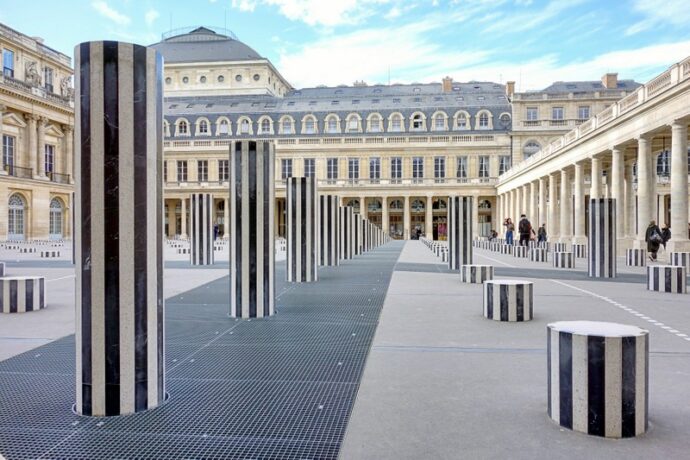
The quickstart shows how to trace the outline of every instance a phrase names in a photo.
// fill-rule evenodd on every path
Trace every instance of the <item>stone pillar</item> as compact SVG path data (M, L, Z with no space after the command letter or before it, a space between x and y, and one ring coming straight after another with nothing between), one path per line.
M538 221L537 202L538 184L532 180L529 185L529 193L528 218L532 224L532 226L536 232L539 226Z
M612 199L602 199L591 199L589 210L588 243L588 271L589 277L604 278L615 278L617 269L616 248L616 202Z
M608 175L611 182L610 189L610 196L617 204L617 219L619 223L616 229L616 239L620 241L625 235L626 209L624 205L624 153L621 147L612 147L612 165Z
M403 225L403 239L410 239L410 203L409 196L405 196L404 199Z
M575 163L574 168L574 233L573 243L580 244L586 240L585 230L584 189L583 167L582 163Z
M225 199L224 197L224 233L223 238L229 238L229 200L227 196Z
M354 218L354 209L350 206L341 206L339 209L340 250L340 259L352 259L354 252L354 234L353 230Z
M688 239L688 224L689 220L688 213L688 157L687 153L688 149L687 137L688 133L687 121L682 121L671 124L672 132L671 173L671 226L672 236L668 250L674 252L685 252L690 251L690 242Z
M472 264L472 241L473 227L474 223L472 218L475 205L473 197L462 196L464 197L453 196L449 198L448 209L448 226L449 268L452 270L460 270L460 266L465 265Z
M76 412L83 415L108 416L129 414L157 407L165 400L164 335L162 180L162 91L163 59L154 49L125 43L107 41L82 43L75 48L76 200L76 310L75 314L76 368Z
M274 145L267 141L238 141L231 144L229 157L230 173L229 183L230 205L228 216L230 239L230 316L240 318L250 318L267 317L274 314L275 294L275 262L274 258L275 232L275 185L274 180L275 156Z
M64 169L63 173L69 175L69 182L74 184L74 179L73 160L74 156L73 139L73 131L72 127L68 125L63 125L64 139L64 149L63 153L64 157Z
M562 242L570 242L572 239L572 217L571 206L572 202L571 185L569 174L566 169L561 169L561 186L560 190L561 194L560 201L560 234Z
M385 196L381 198L382 206L382 219L381 230L387 233L390 231L389 215L388 208L388 203L389 197Z
M558 210L556 194L556 174L552 172L549 176L548 196L549 194L548 213L547 234L550 240L555 240L558 236L557 210Z
M28 148L29 166L31 169L31 176L37 174L36 164L37 150L37 124L38 116L33 114L26 114L25 117L28 123L27 129L28 131Z
M475 195L472 198L472 238L475 239L479 237L479 196Z
M633 185L634 179L634 163L630 162L625 168L625 223L624 221L625 229L625 236L630 239L634 239L636 235L635 227L636 221L636 196Z
M591 159L591 178L590 195L590 199L597 199L602 197L601 192L601 176L602 178L601 162L599 158L593 157Z
M174 201L170 201L168 207L168 238L174 237L177 233L176 222L175 206L173 205Z
M187 238L187 219L186 198L182 198L181 203L181 237L183 238Z
M368 210L366 202L366 197L361 195L360 200L360 214L364 220L368 218Z
M363 220L361 214L357 213L354 215L353 224L354 246L354 255L361 255L363 252L363 239L362 224Z
M37 134L38 140L37 145L37 149L34 154L36 155L37 167L37 176L40 178L45 178L46 174L45 167L45 137L46 119L42 117L38 118L37 130Z
M3 132L4 132L3 119L3 114L7 107L5 105L1 104L0 105L0 149L1 151L1 147ZM4 156L0 151L0 175L5 174L6 174L4 162Z
M339 208L338 195L320 195L319 200L319 265L324 266L338 266L340 257L339 253L340 249L340 235L339 216L338 212Z
M287 181L286 191L287 195L286 201L287 207L287 282L312 282L318 280L317 268L318 264L318 232L317 228L318 214L316 181L314 177L289 177Z
M432 195L427 195L426 198L425 219L425 223L424 230L426 238L433 239L433 212L432 208L433 204L433 199Z
M654 197L652 193L653 189L651 182L655 176L652 171L652 162L651 147L652 141L651 137L641 136L638 139L638 149L637 172L638 185L637 190L637 239L635 243L635 248L641 248L646 247L645 236L646 230L650 222L654 218L652 201Z
M546 185L545 180L542 176L539 180L539 189L538 208L539 206L538 215L538 221L536 226L537 228L546 223L547 219L547 208L546 189Z
M213 195L208 193L194 193L190 195L190 257L191 265L213 265L214 261L214 240L212 214L213 202Z

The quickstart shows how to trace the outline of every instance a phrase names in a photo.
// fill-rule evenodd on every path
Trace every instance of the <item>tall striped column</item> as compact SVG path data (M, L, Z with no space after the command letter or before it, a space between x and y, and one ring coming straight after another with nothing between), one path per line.
M314 177L290 177L287 181L287 264L287 282L308 282L317 281L318 253L317 215L318 211L316 182Z
M274 168L274 146L271 142L237 141L230 145L230 193L228 221L230 237L230 316L238 318L254 318L271 316L274 312L275 269L274 250L274 209L275 203Z
M349 206L343 206L339 208L340 216L340 259L352 259L354 252L354 231L353 227L354 221L354 214L353 207Z
M363 251L362 250L363 239L362 228L362 221L363 223L362 215L357 212L354 216L353 224L354 242L354 255L361 255Z
M600 199L590 199L588 233L589 242L588 265L588 277L614 278L616 275L617 264L616 257L616 203L614 199Z
M338 266L340 258L340 221L338 211L339 208L338 203L339 197L336 195L320 195L319 200L319 265L324 266Z
M213 202L213 195L208 193L194 193L190 195L190 227L189 231L190 241L190 255L191 265L212 265L214 262L214 255L213 246L214 240L212 216Z
M76 189L75 203L76 311L75 317L76 345L76 412L83 415L108 416L129 414L157 407L165 398L164 337L162 182L162 87L163 59L154 49L120 42L84 42L75 48L75 167Z
M448 218L448 235L449 257L449 266L451 270L459 270L462 265L472 265L472 197L458 197L456 196L449 199Z

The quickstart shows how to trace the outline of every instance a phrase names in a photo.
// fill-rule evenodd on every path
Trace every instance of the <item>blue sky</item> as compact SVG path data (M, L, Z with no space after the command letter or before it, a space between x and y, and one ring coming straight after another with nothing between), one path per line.
M198 25L225 26L260 54L268 58L295 87L348 84L361 79L370 84L387 82L400 83L440 81L446 74L459 81L484 80L499 82L515 79L519 90L541 89L556 80L593 80L608 71L619 73L619 78L631 78L644 82L674 63L690 55L690 4L685 0L308 0L67 0L55 9L55 0L0 0L0 21L24 33L43 37L48 45L71 56L74 45L83 41L109 39L151 44L159 40L161 34L173 28Z

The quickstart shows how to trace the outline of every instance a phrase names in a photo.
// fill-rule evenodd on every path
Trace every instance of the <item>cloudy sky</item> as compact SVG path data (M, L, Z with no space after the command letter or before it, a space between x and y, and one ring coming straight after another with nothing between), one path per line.
M557 80L597 80L604 72L618 72L620 77L646 81L672 64L690 55L690 7L687 0L285 0L66 0L59 4L52 0L0 0L0 22L29 35L43 37L48 45L71 56L74 45L82 41L108 39L150 44L159 41L161 34L175 28L200 25L228 27L244 42L269 59L295 87L348 84L361 79L370 84L440 81L446 74L459 81L478 80L501 82L516 80L519 91L540 89Z

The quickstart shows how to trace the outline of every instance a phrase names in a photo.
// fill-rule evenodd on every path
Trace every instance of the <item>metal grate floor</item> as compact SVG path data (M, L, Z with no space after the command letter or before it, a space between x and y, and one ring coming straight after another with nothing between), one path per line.
M321 268L318 283L286 285L283 263L277 265L277 315L264 320L238 321L227 317L228 278L223 278L166 300L166 337L167 389L171 397L161 408L131 416L100 419L76 416L71 411L74 395L74 336L69 336L0 363L0 452L8 459L168 459L179 458L212 459L333 459L337 458L395 263L403 244L395 242L335 267Z

